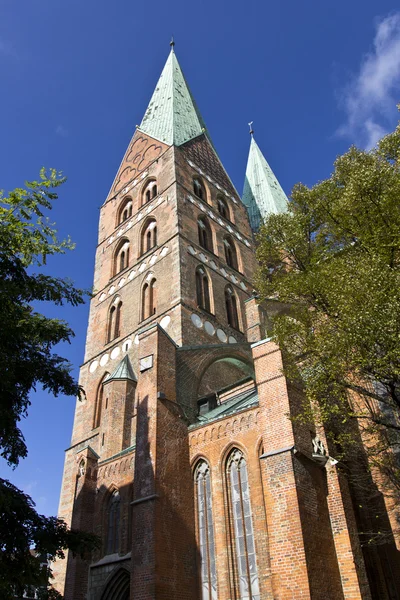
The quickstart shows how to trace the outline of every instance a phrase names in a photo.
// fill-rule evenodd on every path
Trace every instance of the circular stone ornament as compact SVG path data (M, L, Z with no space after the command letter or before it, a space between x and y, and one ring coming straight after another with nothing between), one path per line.
M226 343L228 338L227 337L226 333L221 329L217 329L217 336L220 341L224 343Z
M89 368L90 373L96 372L94 371L97 369L98 365L99 364L97 360L94 360L91 364Z
M213 336L215 333L215 328L210 322L206 321L204 325L204 328L208 335Z
M105 366L107 363L109 359L109 354L107 353L103 355L100 360L100 366Z
M120 353L120 349L118 346L111 351L111 359L113 359L117 358Z
M191 316L192 323L198 328L201 328L203 324L202 321L198 315L193 313Z
M171 317L168 315L162 318L160 322L160 326L164 329L166 329L168 326L171 320Z
M123 352L127 352L131 347L132 345L132 341L130 338L123 343Z

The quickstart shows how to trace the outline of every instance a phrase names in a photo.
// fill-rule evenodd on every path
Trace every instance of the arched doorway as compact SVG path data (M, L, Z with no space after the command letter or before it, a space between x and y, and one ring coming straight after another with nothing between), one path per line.
M130 600L130 574L125 568L120 568L113 574L106 585L100 600Z

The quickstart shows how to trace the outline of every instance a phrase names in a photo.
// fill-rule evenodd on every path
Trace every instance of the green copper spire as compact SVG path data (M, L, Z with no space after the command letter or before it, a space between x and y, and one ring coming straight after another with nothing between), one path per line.
M251 131L251 141L244 186L242 200L248 210L251 227L253 231L258 231L262 220L268 215L272 213L278 214L287 211L288 199L266 160L254 139L252 128Z
M138 381L134 373L133 368L128 355L125 355L124 357L117 366L113 373L110 374L105 380L106 383L112 380L126 380Z
M203 133L207 133L205 125L190 91L174 52L174 43L172 39L170 53L144 116L139 130L158 140L167 144L179 146Z

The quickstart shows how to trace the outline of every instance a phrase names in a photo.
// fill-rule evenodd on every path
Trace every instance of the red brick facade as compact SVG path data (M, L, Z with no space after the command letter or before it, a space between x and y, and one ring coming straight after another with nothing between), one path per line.
M55 564L55 585L67 600L238 599L249 598L239 584L241 569L246 572L253 600L348 600L397 597L398 556L390 553L392 583L386 583L388 570L380 566L384 555L379 553L375 567L367 565L359 541L353 495L343 474L328 460L324 465L314 458L312 440L316 430L294 424L288 417L297 413L302 391L289 385L282 373L282 358L278 347L266 338L266 319L251 293L255 265L254 246L247 213L205 134L179 147L164 145L137 130L100 214L99 235L85 357L79 378L87 399L77 402L71 447L67 449L59 513L71 526L97 533L103 544L90 563L71 556ZM207 464L211 494L207 525L207 559L202 558L199 506L194 477L200 460ZM244 550L240 553L231 457L236 448L241 461L241 507L250 506L251 514L242 513L245 532ZM198 398L213 396L218 411L255 388L253 401L211 418L199 416ZM199 268L208 281L209 309L199 307L196 272ZM216 571L215 590L202 586L201 562L208 559L208 572ZM207 249L200 244L199 221L206 218L211 238ZM234 296L238 314L236 326L227 312L227 287ZM226 239L235 245L237 265L227 265ZM113 376L123 357L128 355L133 371ZM381 569L379 595L370 590L370 582ZM204 186L205 198L196 197L193 186L194 177ZM217 206L221 197L228 207L230 217L223 216ZM255 555L255 568L249 557Z

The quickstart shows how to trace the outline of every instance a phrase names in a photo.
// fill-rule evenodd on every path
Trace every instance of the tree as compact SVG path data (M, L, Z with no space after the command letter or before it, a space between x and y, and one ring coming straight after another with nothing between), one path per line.
M49 318L33 309L32 303L46 301L60 306L66 303L76 306L84 302L85 292L74 287L73 282L40 272L48 256L61 253L74 247L70 240L58 240L56 231L44 213L52 208L52 202L57 199L56 189L66 180L53 169L48 175L43 169L40 174L40 180L26 183L26 187L16 189L7 196L0 194L0 305L3 311L0 332L0 362L2 369L0 380L0 442L1 456L14 468L27 454L27 448L19 424L21 418L26 417L30 403L29 393L39 384L55 396L61 393L80 396L83 392L71 374L71 365L54 351L55 344L65 341L69 342L74 334L65 321ZM26 585L43 582L43 570L30 551L32 546L37 552L47 554L50 558L61 557L64 549L69 548L74 552L87 552L96 546L96 539L88 534L68 531L66 524L55 518L47 518L36 513L32 500L7 481L0 478L0 589L2 598L13 597L14 590L20 590Z
M400 319L400 126L383 138L374 150L367 152L354 147L336 160L333 175L311 188L299 184L294 187L288 213L270 216L260 229L258 252L260 266L256 279L256 287L262 300L273 299L283 307L271 320L271 332L285 353L287 377L301 380L306 399L300 418L306 421L318 420L326 425L339 455L344 459L354 453L361 436L368 459L366 470L379 473L380 486L398 506L400 498Z

